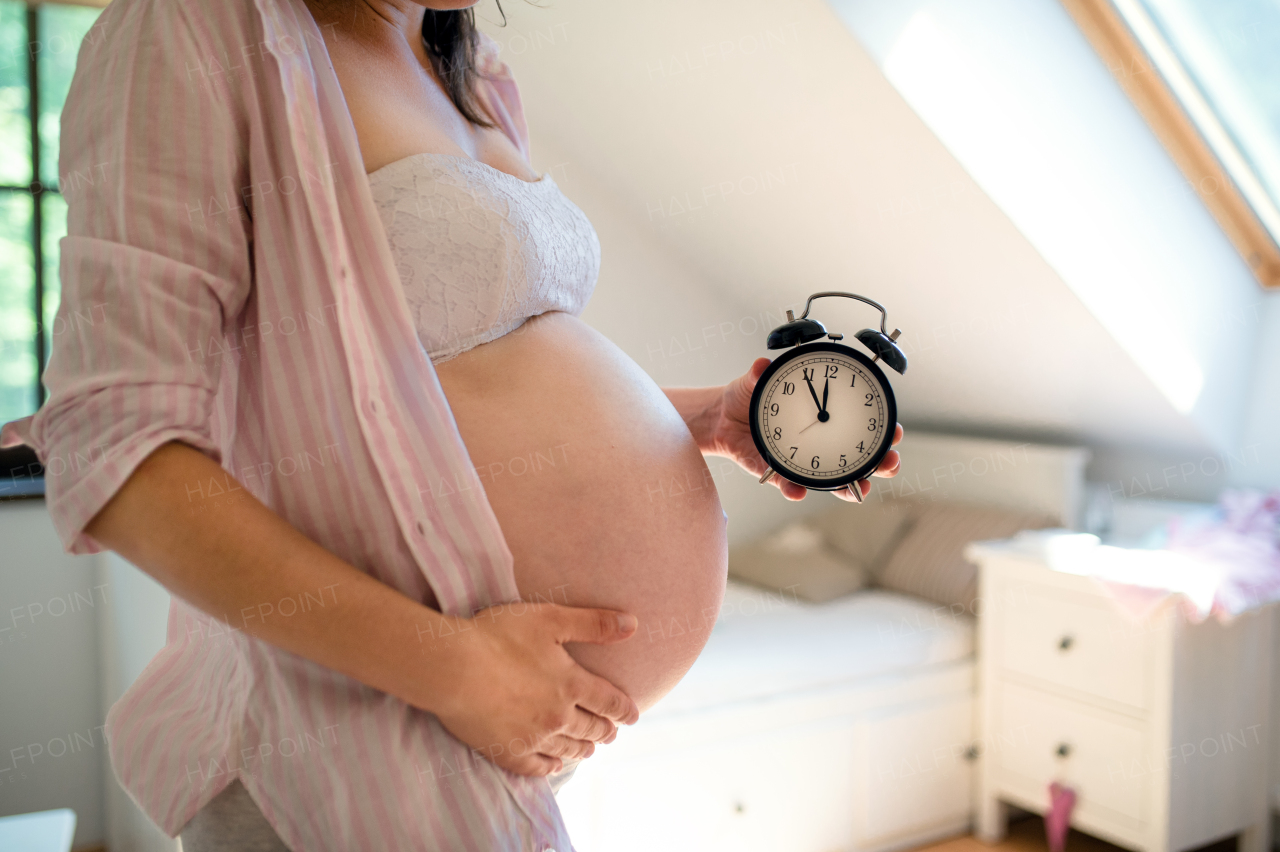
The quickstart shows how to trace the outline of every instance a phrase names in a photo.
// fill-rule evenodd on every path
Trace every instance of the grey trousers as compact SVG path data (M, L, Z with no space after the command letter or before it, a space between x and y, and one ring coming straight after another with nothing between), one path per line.
M181 852L289 852L288 848L278 836L240 781L235 780L202 808L196 814L183 828L180 834Z
M181 852L289 852L288 848L278 836L240 781L232 782L203 808L185 825L180 833ZM580 761L568 761L560 773L548 777L554 794L572 777Z

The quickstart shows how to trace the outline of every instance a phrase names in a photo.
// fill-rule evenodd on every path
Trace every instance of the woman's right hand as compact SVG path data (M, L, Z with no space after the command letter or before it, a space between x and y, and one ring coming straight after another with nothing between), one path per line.
M566 642L614 643L631 637L637 628L636 617L612 610L563 606L549 603L501 604L478 612L466 623L465 641L458 642L451 688L439 692L433 711L451 733L497 765L517 774L543 776L562 769L564 761L591 756L596 742L610 743L616 735L616 724L633 724L640 716L635 702L610 682L585 670L563 647Z
M632 724L640 715L634 701L610 683L582 668L563 648L565 642L610 643L626 639L636 631L634 615L620 628L618 611L519 602L482 609L471 618L447 617L351 565L309 538L241 487L240 497L205 501L198 515L191 509L191 483L223 481L228 472L203 452L178 440L162 444L138 465L118 491L84 528L92 538L152 576L173 594L248 635L339 672L412 705L435 713L452 733L502 767L522 774L545 775L562 767L562 759L590 755L594 742L611 741L618 722ZM278 617L263 611L264 602L293 598L303 589L322 589L333 598L305 615ZM412 664L404 653L417 639L427 656ZM241 613L236 623L224 614Z

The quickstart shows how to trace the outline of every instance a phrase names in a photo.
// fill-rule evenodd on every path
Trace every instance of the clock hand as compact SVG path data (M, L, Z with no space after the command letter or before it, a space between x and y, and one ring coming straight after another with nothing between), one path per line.
M824 384L824 392L821 400L819 400L810 378L805 378L815 403L818 407L818 418L812 423L800 430L800 434L820 422L825 422L829 419L829 415L826 410L829 388L829 378L827 378Z
M819 412L823 412L824 406L818 399L816 392L810 379L806 377L805 380L811 393L813 399L818 408Z

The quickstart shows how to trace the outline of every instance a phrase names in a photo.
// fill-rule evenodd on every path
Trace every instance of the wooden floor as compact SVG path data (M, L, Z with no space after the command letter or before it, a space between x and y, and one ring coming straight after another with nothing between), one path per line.
M1006 838L998 844L987 844L969 835L946 840L914 850L914 852L1049 852L1042 817L1032 816L1011 823ZM1120 847L1074 830L1070 832L1065 852L1129 852ZM1236 852L1236 842L1234 837L1202 848L1195 852Z

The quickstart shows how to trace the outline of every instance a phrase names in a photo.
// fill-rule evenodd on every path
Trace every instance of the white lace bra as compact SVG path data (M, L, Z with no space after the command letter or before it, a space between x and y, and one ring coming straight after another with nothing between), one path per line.
M532 183L465 156L420 152L369 173L368 178L421 343L433 362L439 363L515 330L528 318L554 309L580 315L594 289L600 265L600 246L596 232L582 211L561 192L548 173Z

